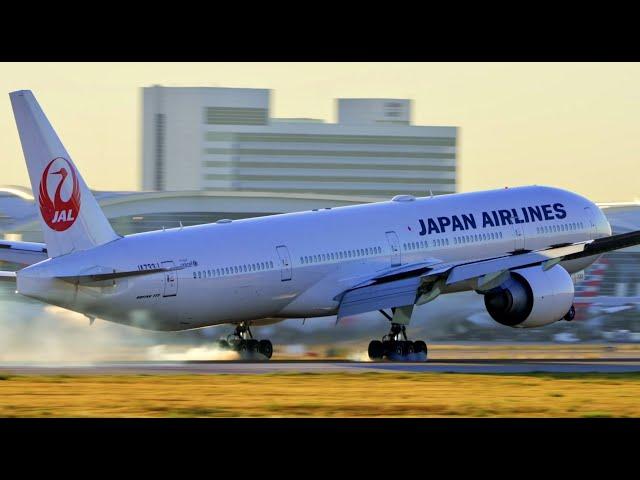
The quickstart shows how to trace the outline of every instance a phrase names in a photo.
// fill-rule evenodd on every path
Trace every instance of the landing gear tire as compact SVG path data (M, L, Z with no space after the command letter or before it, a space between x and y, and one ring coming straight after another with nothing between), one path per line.
M383 343L378 340L374 340L369 343L368 352L369 358L372 360L379 360L383 358L384 354L384 350Z
M569 310L565 315L563 318L567 321L571 321L575 318L576 312L574 305L572 305Z
M246 347L247 351L251 353L258 352L259 347L259 343L258 340L250 339L251 340L246 340Z
M273 352L273 348L272 343L268 340L260 340L257 347L257 351L268 359L272 357Z
M382 341L374 340L370 342L368 351L370 359L375 360L385 358L392 361L426 361L427 357L427 346L425 342L420 340L414 341L408 340L406 332L406 325L392 322L390 332L383 337ZM391 316L384 314L388 319L392 320Z
M427 353L427 346L425 342L420 340L414 342L414 352L419 354L420 353Z
M408 341L406 342L405 343L405 355L412 355L414 352L414 342Z

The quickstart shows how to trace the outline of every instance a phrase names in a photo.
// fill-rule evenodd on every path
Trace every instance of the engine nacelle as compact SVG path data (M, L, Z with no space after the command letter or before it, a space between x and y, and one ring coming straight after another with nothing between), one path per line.
M544 272L541 266L531 267L512 271L509 279L501 285L485 294L485 305L490 316L499 323L508 326L520 328L538 327L553 323L561 319L569 310L574 300L574 285L569 274L561 265L557 265Z

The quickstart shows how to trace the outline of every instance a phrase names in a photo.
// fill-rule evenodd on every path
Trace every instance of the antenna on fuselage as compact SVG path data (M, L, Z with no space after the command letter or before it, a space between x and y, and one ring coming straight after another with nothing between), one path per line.
M183 226L182 222L180 221L179 220L180 230L182 230Z
M433 197L432 189L430 188L429 188L430 198L434 198Z

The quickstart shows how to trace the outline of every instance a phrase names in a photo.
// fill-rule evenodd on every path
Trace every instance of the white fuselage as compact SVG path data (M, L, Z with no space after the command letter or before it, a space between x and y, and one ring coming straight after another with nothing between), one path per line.
M589 240L611 234L610 226L599 208L586 198L560 189L533 186L377 203L248 219L130 235L100 246L46 260L17 272L18 293L94 317L153 330L182 330L218 324L273 318L311 317L333 315L338 307L337 295L379 272L395 266L431 259L445 262L490 257L520 250L534 250L552 245ZM172 267L183 267L171 272L133 276L93 286L79 286L53 277L59 276ZM581 270L595 259L586 258L562 264L571 273Z

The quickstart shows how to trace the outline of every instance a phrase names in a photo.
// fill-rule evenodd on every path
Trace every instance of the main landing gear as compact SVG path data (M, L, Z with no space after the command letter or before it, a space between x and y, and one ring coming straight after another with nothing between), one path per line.
M406 333L406 326L409 322L413 306L408 307L392 308L393 316L389 315L385 311L379 310L391 323L391 327L389 333L382 338L382 341L376 340L371 341L368 348L368 353L371 360L380 360L384 358L396 361L425 361L427 357L427 346L425 342L421 340L413 341L409 340Z
M226 339L219 340L218 345L221 349L235 351L239 353L242 358L250 358L258 354L270 359L273 353L273 348L272 343L268 340L258 340L254 339L250 329L249 324L245 322L242 322L237 325L233 334L228 335Z

